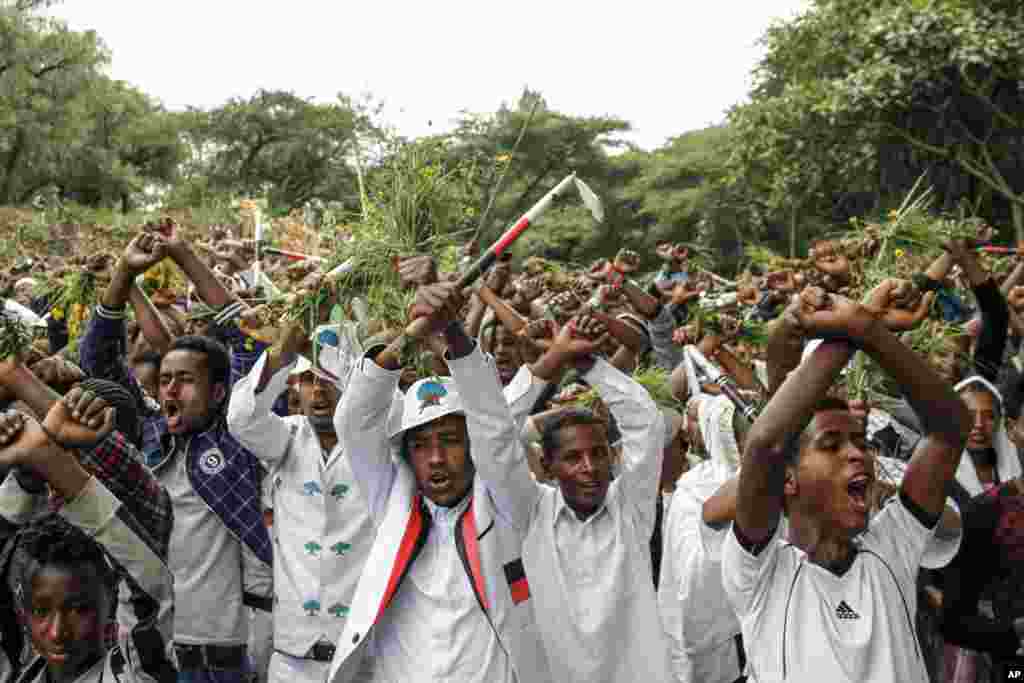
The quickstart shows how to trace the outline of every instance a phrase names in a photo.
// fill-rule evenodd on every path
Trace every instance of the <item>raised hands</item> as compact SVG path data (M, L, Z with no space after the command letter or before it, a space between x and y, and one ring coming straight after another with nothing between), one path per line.
M406 332L411 336L422 339L428 335L443 331L451 323L457 321L464 301L463 296L455 282L441 282L419 287L409 313L409 323L417 323L408 325ZM426 323L418 322L422 318Z
M858 340L865 337L873 325L878 322L879 315L860 304L841 296L829 293L818 287L808 287L795 297L784 313L787 323L800 332L807 338L829 338Z
M46 434L35 419L23 413L11 410L0 413L0 467L7 468L20 465L24 466L32 463L33 458L41 457L51 445Z
M159 233L147 231L141 233L129 242L119 261L119 266L127 270L132 276L141 274L164 259L168 254L168 245L165 238Z
M638 253L629 249L623 248L617 254L612 264L613 268L620 273L624 275L628 275L634 273L639 269L641 260Z
M44 383L50 386L67 386L85 379L85 375L79 367L57 355L52 355L30 365L29 369Z
M670 242L661 242L656 245L655 254L662 260L674 264L679 264L687 259L688 255L688 249L684 246L680 244L674 244Z
M1018 286L1011 288L1007 295L1007 303L1012 310L1019 313L1024 309L1024 286Z
M547 303L545 308L551 319L561 325L566 323L583 307L584 303L574 291L566 291L558 294L551 298Z
M850 272L850 263L845 254L831 241L822 241L810 250L810 254L816 268L840 283L845 283L849 280Z
M399 276L400 286L405 289L435 284L438 280L438 273L436 261L431 255L422 255L418 256L404 257L396 259L396 268ZM501 290L495 290L499 295Z
M544 293L545 287L545 279L543 275L528 277L520 277L515 283L516 296L522 303L530 303L536 300Z
M868 294L864 303L874 313L880 316L887 328L894 331L906 331L914 328L927 317L935 296L934 292L928 292L922 296L919 290L909 281L896 279L885 279Z
M59 445L65 448L80 448L93 446L102 440L113 430L115 410L108 402L91 391L76 386L58 401L54 403L44 420L43 425L53 440Z

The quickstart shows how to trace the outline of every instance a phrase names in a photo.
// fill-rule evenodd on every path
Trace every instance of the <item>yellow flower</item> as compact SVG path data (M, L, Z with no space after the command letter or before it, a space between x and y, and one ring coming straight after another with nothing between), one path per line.
M54 308L51 312L53 319L58 320L62 320L64 317L64 311L60 308Z
M888 215L890 219L894 219L898 217L899 213L899 211L895 209L891 210Z
M895 249L894 254L895 258L899 259L903 258L905 252L901 249Z
M510 161L511 157L512 156L508 154L504 154L496 157L496 161L500 163L504 163Z

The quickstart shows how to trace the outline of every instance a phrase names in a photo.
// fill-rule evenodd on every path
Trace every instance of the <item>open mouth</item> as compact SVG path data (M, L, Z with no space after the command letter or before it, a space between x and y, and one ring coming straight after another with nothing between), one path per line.
M164 404L163 409L164 415L167 421L168 428L172 430L180 426L182 421L182 414L180 406L176 402L166 401Z
M437 489L446 488L450 483L451 479L446 473L435 473L430 476L429 482L431 486Z
M865 474L860 474L851 479L847 486L847 490L854 507L859 512L866 512L868 509L868 494L872 480Z

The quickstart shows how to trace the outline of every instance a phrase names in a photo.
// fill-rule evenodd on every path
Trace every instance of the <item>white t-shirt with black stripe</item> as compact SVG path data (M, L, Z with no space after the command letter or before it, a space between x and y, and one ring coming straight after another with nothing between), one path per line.
M769 683L777 681L801 681L839 683L929 683L915 631L916 599L916 578L924 550L933 533L896 496L871 520L869 528L858 538L858 554L842 577L810 562L804 552L783 540L779 529L770 543L756 557L741 545L733 531L727 535L722 550L723 585L727 596L740 621L747 654L749 683Z

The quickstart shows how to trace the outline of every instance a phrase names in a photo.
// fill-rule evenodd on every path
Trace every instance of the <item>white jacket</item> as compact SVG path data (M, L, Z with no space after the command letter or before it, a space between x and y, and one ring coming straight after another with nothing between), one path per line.
M547 659L539 639L521 559L526 528L515 522L522 517L514 497L505 493L504 481L526 465L514 414L528 411L546 384L539 381L511 407L506 401L495 370L478 348L464 358L447 361L461 395L472 399L465 402L467 429L477 471L471 504L458 525L459 550L465 560L468 576L503 648L509 653L518 681L543 683L551 680ZM358 363L336 412L335 423L340 440L352 446L351 466L378 530L328 674L328 683L348 683L359 671L365 645L377 620L389 606L423 542L430 520L423 508L412 468L394 452L387 436L387 423L400 373L383 370L366 357Z

